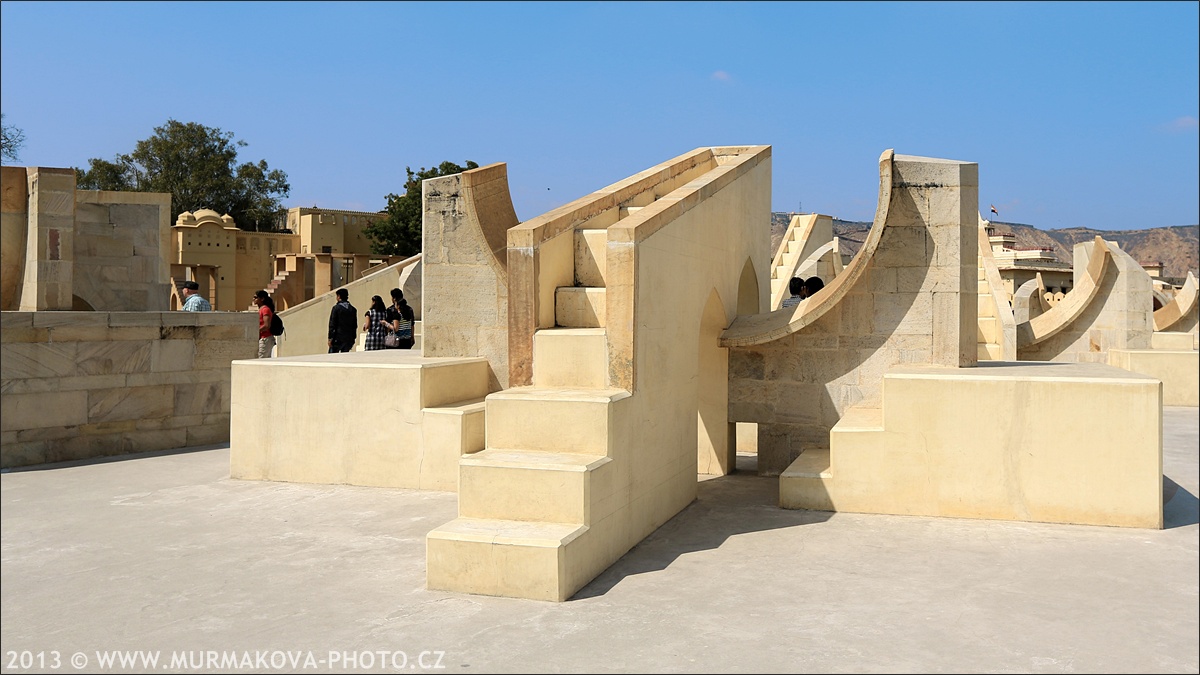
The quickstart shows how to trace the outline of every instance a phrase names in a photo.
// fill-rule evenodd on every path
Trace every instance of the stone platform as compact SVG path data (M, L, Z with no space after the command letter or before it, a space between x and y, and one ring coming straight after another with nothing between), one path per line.
M977 368L895 367L884 376L882 409L852 408L831 431L829 450L807 450L780 476L780 505L787 508L1125 526L1157 528L1162 526L1162 386L1158 380L1107 365L1036 362L981 362Z
M488 362L482 358L430 358L410 350L379 350L233 362L230 471L232 478L457 491L460 455L484 448L484 398L488 392Z

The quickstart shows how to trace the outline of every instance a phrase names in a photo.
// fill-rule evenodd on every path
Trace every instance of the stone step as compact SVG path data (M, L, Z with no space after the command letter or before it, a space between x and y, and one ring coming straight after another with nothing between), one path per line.
M843 415L831 430L831 433L849 433L882 431L884 428L882 408L850 407L844 411Z
M835 480L831 468L831 454L829 448L814 448L805 450L779 476L779 504L781 508L822 510L831 511L835 509L826 488L827 484Z
M558 287L555 292L555 320L557 326L584 328L604 327L606 319L606 289L602 287Z
M606 259L607 229L576 229L574 233L574 258L575 280L577 285L587 287L606 287Z
M977 343L977 360L1000 361L1004 360L1003 355L1003 351L1000 345L995 343Z
M534 336L533 360L534 386L545 388L566 387L600 389L607 387L608 368L607 337L605 328L556 328L538 330Z
M603 498L608 495L594 494L598 486L592 484L603 468L613 462L609 457L565 452L553 452L488 448L472 455L465 456L460 460L459 503L459 516L472 518L588 524L592 496Z
M464 455L481 451L485 446L485 400L481 397L455 403L422 409L421 435L424 451L420 468L422 485L434 490L457 491L459 475L459 460Z
M460 517L431 531L427 537L427 589L495 596L517 597L549 601L565 601L591 578L582 578L588 570L565 565L568 560L578 557L573 551L583 548L586 555L588 526L575 524L478 519Z
M995 303L993 299L990 295L986 296L980 295L977 298L977 316L995 316Z
M487 395L486 434L488 447L556 452L564 451L587 455L609 455L609 422L611 415L610 405L630 397L630 393L622 389L583 389L516 387Z
M992 343L999 344L1000 340L1000 326L998 318L987 316L980 316L977 320L977 343Z

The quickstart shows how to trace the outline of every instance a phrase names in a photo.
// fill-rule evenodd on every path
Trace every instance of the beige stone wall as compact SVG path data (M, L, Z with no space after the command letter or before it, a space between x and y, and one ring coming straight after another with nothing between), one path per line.
M688 184L695 189L673 191L633 217L609 227L608 259L608 318L610 374L622 363L630 363L633 396L616 409L609 433L621 484L628 485L629 509L615 512L613 520L628 519L631 536L615 536L615 545L629 548L695 499L699 455L720 463L733 451L734 427L726 416L727 358L718 345L721 331L735 318L744 264L769 259L769 232L762 226L770 217L771 159L769 147L745 150L713 148L718 166ZM755 269L759 308L769 301L768 271ZM723 164L725 155L743 161L735 167ZM705 467L710 473L726 473L730 468Z
M762 344L733 347L730 352L730 417L733 422L758 422L759 473L779 474L806 448L828 447L830 430L850 406L879 407L883 374L899 363L971 367L976 364L977 306L978 168L976 164L896 155L890 167L881 166L881 182L888 171L892 186L882 186L876 226L883 229L871 260L853 260L851 266L866 264L865 271L855 277L848 266L842 282L828 285L821 293L845 293L840 300L811 324ZM804 302L796 310L784 309L772 314L790 313L803 316ZM823 302L820 293L805 303ZM859 255L869 255L865 245Z
M168 309L170 297L168 257L170 194L77 190L75 199L73 295L87 305L72 308L102 311L164 311Z
M507 231L518 223L509 195L506 165L499 163L448 176L425 180L423 187L424 221L423 234L423 354L432 357L485 357L492 366L488 390L497 391L509 385L508 334L508 282L505 252Z
M3 312L0 351L0 427L2 467L9 467L226 442L229 438L231 361L255 357L257 346L257 320L252 313L139 312L60 312Z
M38 167L3 167L2 251L3 255L0 309L25 311L81 309L103 311L158 311L167 309L170 301L169 274L171 243L169 233L170 194L76 190L74 170Z

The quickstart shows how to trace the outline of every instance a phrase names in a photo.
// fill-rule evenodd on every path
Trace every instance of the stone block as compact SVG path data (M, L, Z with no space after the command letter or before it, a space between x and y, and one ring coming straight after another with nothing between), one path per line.
M197 369L206 369L210 368L227 369L233 360L256 358L258 345L256 340L213 340L197 342L194 356L193 367Z
M873 259L873 275L881 268L898 267L926 267L932 260L932 252L927 242L928 235L924 228L889 227L884 229L880 243ZM899 292L915 292L916 289L898 288Z
M873 322L876 333L907 334L933 334L933 304L932 295L927 293L897 293L888 295L876 295L873 300L874 308Z
M120 436L123 444L123 452L133 453L148 452L186 447L188 443L188 429L165 429L163 430L141 431L126 432Z
M127 386L147 386L169 384L192 384L204 382L211 382L228 381L230 377L230 371L226 368L214 368L212 369L151 372L140 374L131 374L126 376Z
M229 382L207 382L192 384L182 384L174 386L174 415L196 415L222 413L230 411L229 388Z
M44 343L48 341L49 337L49 329L42 328L22 327L6 328L0 329L0 343Z
M107 313L109 327L140 326L152 326L157 328L163 326L163 317L165 313L155 312L116 311Z
M113 342L78 342L76 352L77 372L82 375L95 375L119 373L123 374L149 372L151 365L151 342L137 341L117 341Z
M223 423L218 423L196 426L190 426L186 428L186 447L227 443L230 439L230 428L227 420Z
M87 392L88 406L88 422L99 422L115 420L166 417L173 414L174 400L173 387L166 385L157 386L129 387L117 389L100 389Z
M88 393L84 391L32 394L6 394L0 400L2 411L0 415L0 426L4 431L80 425L88 422Z
M42 378L70 376L75 374L76 348L78 343L59 343L53 344L31 343L4 343L0 348L0 378L7 379Z
M898 154L893 157L893 184L899 187L917 186L927 189L942 187L978 187L978 164L953 160L903 155Z
M150 365L149 370L153 372L189 371L193 369L196 343L186 340L175 339L171 340L158 340L150 344Z

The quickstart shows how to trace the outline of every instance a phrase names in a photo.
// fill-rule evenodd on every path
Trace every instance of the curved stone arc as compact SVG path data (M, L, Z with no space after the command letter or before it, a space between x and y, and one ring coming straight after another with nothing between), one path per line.
M1192 272L1188 271L1186 280L1181 289L1177 291L1170 302L1154 312L1154 331L1166 331L1175 325L1195 307L1200 290L1197 278Z
M986 233L986 227L989 223L980 216L979 235L978 244L980 259L996 310L996 315L1000 324L1002 340L1000 345L1004 361L1016 361L1016 323L1012 307L1004 295L1002 279L995 261L989 238Z
M1048 311L1017 326L1017 348L1019 349L1038 344L1063 330L1079 317L1095 297L1099 289L1105 273L1111 267L1109 263L1112 255L1107 243L1097 235L1093 244L1091 256L1084 273L1067 296Z
M1044 286L1041 282L1040 272L1036 277L1028 280L1019 287L1014 294L1012 310L1014 317L1014 326L1029 321L1033 316L1037 316L1044 312ZM1037 298L1041 298L1040 302Z
M1041 272L1035 272L1035 278L1037 293L1037 299L1040 309L1040 313L1044 313L1052 307L1046 297L1047 291Z
M796 306L766 313L740 316L722 333L720 343L721 347L749 346L767 343L796 332L815 322L840 302L853 287L869 266L879 244L888 216L893 191L894 149L887 149L879 157L880 180L876 214L871 228L862 246L852 261L844 268L843 272L812 297Z
M835 240L820 247L804 260L799 263L796 267L796 272L802 271L811 266L815 266L820 262L822 258L828 255L839 255L836 251L837 241ZM834 266L831 257L831 267Z

